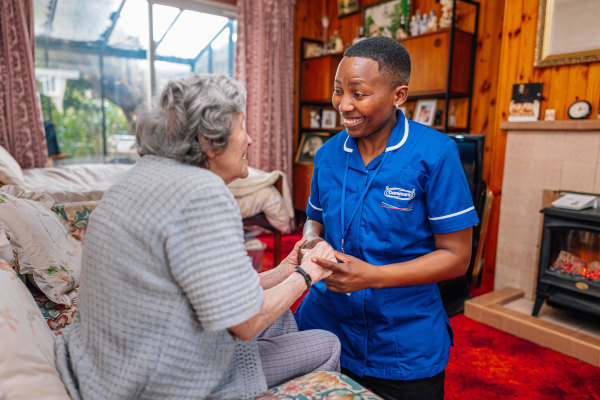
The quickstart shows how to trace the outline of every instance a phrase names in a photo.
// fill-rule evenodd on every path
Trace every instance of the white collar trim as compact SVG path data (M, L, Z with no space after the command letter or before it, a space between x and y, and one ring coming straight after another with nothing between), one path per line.
M349 135L344 143L344 146L343 147L346 152L351 153L353 152L353 149L348 147L347 144L347 142L350 137Z
M387 147L384 152L387 152L395 150L403 146L403 145L406 141L408 137L409 131L409 127L408 120L405 116L405 125L404 134L400 142L393 146ZM347 146L347 141L349 140L350 136L348 136L345 141L343 147L344 151L351 153L353 152L353 149Z
M404 133L403 137L399 143L393 146L387 147L384 152L387 152L395 150L403 146L403 145L406 141L408 137L409 131L409 126L407 118L405 116L405 126Z

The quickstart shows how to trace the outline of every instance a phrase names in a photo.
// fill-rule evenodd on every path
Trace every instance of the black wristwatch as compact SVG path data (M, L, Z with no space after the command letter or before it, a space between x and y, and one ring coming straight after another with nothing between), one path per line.
M307 287L307 291L309 290L312 284L312 280L309 274L305 271L298 265L296 265L295 268L296 272L300 273L304 278L306 282Z

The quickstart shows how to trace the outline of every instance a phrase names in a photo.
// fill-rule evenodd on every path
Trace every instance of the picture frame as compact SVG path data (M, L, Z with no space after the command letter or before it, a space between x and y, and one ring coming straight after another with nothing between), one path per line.
M428 126L432 126L434 120L437 102L435 99L421 99L417 101L413 120Z
M323 55L323 42L318 40L311 39L305 38L301 38L301 59L309 59L319 57Z
M600 61L600 35L597 34L598 6L598 0L579 0L575 3L567 0L539 0L534 64L535 67L545 67L557 65ZM573 23L576 19L578 23Z
M513 85L511 101L510 101L508 113L508 121L537 121L539 118L541 105L543 84L541 81L536 83L521 83Z
M306 132L302 134L301 138L296 154L295 159L295 163L299 164L310 165L314 165L314 158L318 149L329 139L330 135L326 132Z
M322 113L322 109L319 107L315 107L309 110L310 119L309 122L309 127L312 129L317 129L321 128Z
M363 6L363 17L364 37L381 36L385 36L397 39L405 37L409 35L409 26L413 0L386 0Z
M338 126L337 123L337 113L335 110L327 109L323 109L322 111L321 124L321 128L324 129L334 129Z
M337 5L338 19L355 13L360 10L360 0L337 0Z

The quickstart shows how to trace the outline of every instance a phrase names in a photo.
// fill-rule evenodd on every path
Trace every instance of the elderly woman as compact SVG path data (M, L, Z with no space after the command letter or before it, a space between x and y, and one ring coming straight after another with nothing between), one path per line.
M235 179L247 176L247 146L253 142L244 130L245 90L229 77L214 75L193 75L186 78L169 82L150 113L138 121L137 140L141 160L107 192L90 218L83 254L83 272L78 299L80 309L74 321L57 340L57 365L72 398L95 399L155 398L200 399L207 398L246 399L259 395L269 386L315 370L339 370L340 345L336 336L325 331L298 332L288 307L311 286L331 273L305 256L301 265L297 266L301 241L278 267L260 275L256 274L244 248L242 222L237 204L225 185ZM324 245L310 252L312 256L332 257Z

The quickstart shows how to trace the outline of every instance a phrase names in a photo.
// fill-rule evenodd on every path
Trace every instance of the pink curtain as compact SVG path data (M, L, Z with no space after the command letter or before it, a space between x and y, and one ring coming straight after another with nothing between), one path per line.
M291 186L292 178L293 93L293 47L294 9L295 0L237 0L238 22L236 56L236 78L245 84L248 94L246 129L255 142L249 149L249 163L253 167L268 171L276 169L283 171Z
M40 99L34 73L34 59L35 43L33 17L33 0L0 0L0 145L8 150L23 168L38 167L44 167L47 161L47 151Z

